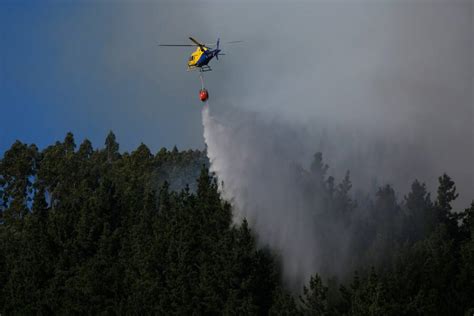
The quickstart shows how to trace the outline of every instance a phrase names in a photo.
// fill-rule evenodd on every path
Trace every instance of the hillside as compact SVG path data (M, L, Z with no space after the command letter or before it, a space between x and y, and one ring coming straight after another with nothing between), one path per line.
M474 309L474 202L462 213L451 213L451 204L457 197L455 182L447 175L440 175L437 196L430 196L422 182L415 181L409 194L400 201L391 186L382 186L375 196L355 201L350 194L351 184L349 174L339 184L326 175L322 155L316 154L311 170L295 170L308 190L312 190L335 222L347 223L356 210L363 210L367 216L356 221L351 228L361 232L351 245L350 277L339 279L323 271L304 281L305 287L296 289L282 278L282 257L277 251L261 246L246 220L238 224L232 222L232 205L220 196L216 179L208 170L209 163L203 151L161 150L155 155L143 144L130 153L121 153L113 132L106 139L104 148L95 150L88 140L77 146L71 132L63 140L40 151L36 146L15 142L0 161L0 314L112 314L209 315L230 314L253 315L462 315Z

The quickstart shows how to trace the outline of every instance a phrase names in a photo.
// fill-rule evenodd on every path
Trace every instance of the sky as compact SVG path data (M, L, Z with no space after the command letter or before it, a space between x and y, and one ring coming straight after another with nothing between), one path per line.
M184 42L193 26L187 21L185 14L175 20L166 18L167 6L140 2L123 3L80 1L1 1L0 8L0 104L3 121L0 128L0 153L4 152L16 139L29 143L35 143L41 148L62 139L68 131L74 132L78 142L88 137L95 146L102 146L109 129L115 132L123 150L134 150L142 141L156 151L162 146L171 147L176 144L181 148L203 148L202 131L200 119L200 105L196 98L199 80L195 75L192 80L185 69L188 51L176 51L173 60L162 60L164 52L157 44L160 39L160 28L171 21L176 26L182 18L184 26L170 33L165 39L176 42ZM146 15L146 25L135 25L135 10ZM145 12L151 5L153 10Z
M473 0L406 0L271 1L202 1L198 3L183 1L2 1L0 6L0 156L17 139L43 147L63 138L68 131L74 132L77 144L87 137L97 147L101 147L109 130L115 131L122 150L133 151L142 141L154 151L162 147L204 148L198 73L185 72L189 49L158 47L158 43L188 43L187 37L191 35L205 42L244 40L241 44L222 46L227 55L211 64L214 70L204 75L210 95L210 107L215 116L237 110L256 113L268 121L275 120L306 133L305 146L323 151L335 174L340 176L347 169L363 169L366 180L383 173L382 180L406 188L407 182L419 177L433 188L439 175L444 171L453 176L466 201L474 196L473 63Z

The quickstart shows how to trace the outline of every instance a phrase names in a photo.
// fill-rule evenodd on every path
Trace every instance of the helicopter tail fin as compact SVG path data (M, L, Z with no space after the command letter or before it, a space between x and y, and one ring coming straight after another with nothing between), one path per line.
M215 54L217 61L219 58L219 51L220 53L219 44L220 40L218 37L216 45L216 54Z

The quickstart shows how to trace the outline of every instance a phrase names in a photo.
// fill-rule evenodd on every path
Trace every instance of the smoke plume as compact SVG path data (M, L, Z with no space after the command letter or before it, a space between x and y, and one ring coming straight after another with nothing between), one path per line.
M350 169L355 188L347 195L348 203L354 200L354 192L360 197L373 194L379 187L394 180L413 181L416 174L403 171L408 167L418 166L419 175L432 170L420 148L385 138L373 136L368 130L355 135L350 135L350 130L321 128L310 129L286 123L277 119L270 119L260 114L230 107L223 111L212 111L207 104L202 111L204 134L211 171L215 173L220 181L222 196L233 204L236 222L246 218L256 233L261 244L269 247L281 255L283 274L287 282L294 288L299 288L313 273L344 278L365 259L360 252L370 253L370 265L388 256L384 251L383 234L389 232L389 225L397 225L393 210L384 215L383 210L377 209L381 233L372 231L363 224L371 216L363 200L348 213L344 213L345 206L328 207L326 192L320 186L326 186L329 177L335 176L335 180L330 180L335 187L344 180L344 175ZM329 159L322 160L315 152L330 152ZM327 146L334 143L345 144L344 146ZM417 151L421 154L417 158L411 154ZM334 167L328 169L325 162Z
M310 177L307 166L312 152L310 147L300 141L308 138L305 132L296 130L275 121L266 121L254 113L245 112L234 109L217 117L211 115L207 105L203 110L204 139L207 145L207 153L211 163L211 169L223 183L221 187L223 196L233 203L236 221L245 217L256 232L261 244L268 245L282 255L284 275L289 283L298 286L316 272L325 272L342 276L349 266L345 260L348 255L347 249L350 233L333 221L318 204L318 197L308 191L309 187L307 181Z

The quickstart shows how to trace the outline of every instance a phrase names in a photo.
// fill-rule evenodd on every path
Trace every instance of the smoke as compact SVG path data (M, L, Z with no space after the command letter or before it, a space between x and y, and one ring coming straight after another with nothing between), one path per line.
M306 131L293 128L275 120L267 120L255 113L242 111L235 108L219 114L218 118L210 113L209 108L206 104L202 113L204 136L211 165L211 169L223 183L221 189L224 198L233 203L236 222L245 217L258 236L259 241L264 245L269 245L282 256L284 277L288 283L297 288L316 272L343 276L351 267L349 260L352 253L348 249L351 233L350 227L345 227L326 212L312 188L309 164L313 152L306 140L310 138Z
M222 117L218 120L210 115L208 105L203 110L204 139L207 145L207 151L211 164L211 171L216 173L224 183L222 193L225 198L233 202L237 218L246 217L249 222L259 235L261 243L268 244L282 253L285 261L284 270L291 279L300 277L301 271L311 271L314 267L317 247L306 247L309 242L315 241L314 230L310 222L306 220L304 209L300 203L302 199L297 189L297 180L293 171L290 166L295 157L305 152L304 147L292 139L293 132L274 124L266 124L253 114L234 111L232 117Z
M355 190L348 196L353 199L355 191L359 197L375 192L378 187L394 181L400 183L413 181L417 175L432 172L432 167L423 155L423 148L409 143L374 135L367 129L354 130L313 126L309 128L234 107L228 107L211 113L207 103L201 112L207 153L210 163L210 171L215 173L221 183L221 192L224 198L233 204L236 222L246 218L256 233L261 244L268 245L281 256L284 278L290 286L297 289L315 273L343 278L366 259L361 253L372 249L370 263L383 261L387 255L379 241L380 233L373 234L362 224L370 215L367 208L361 205L348 213L328 207L323 191L319 187L321 178L326 180L324 162L336 167L329 168L327 176L335 176L335 187L345 174L350 169ZM382 210L377 210L383 229L394 224L394 213L385 217ZM320 167L313 168L314 154L319 151L330 153ZM412 168L418 168L418 174L411 173ZM345 144L342 146L335 146L331 144Z
M208 81L213 100L220 106L203 110L204 135L212 170L224 184L222 190L225 197L234 203L237 218L246 217L257 233L261 242L281 251L286 278L297 283L315 272L342 275L350 270L354 253L352 239L363 232L353 225L345 226L325 213L322 207L307 190L307 180L313 153L321 151L330 167L329 172L339 182L350 169L354 194L370 194L383 184L392 184L401 199L415 178L427 183L429 191L436 192L437 177L446 172L456 181L460 195L454 206L457 210L465 208L473 197L474 176L473 81L473 1L378 1L343 1L334 3L322 2L291 4L282 2L269 7L260 3L248 11L248 6L233 3L225 8L214 6L205 11L215 25L219 25L221 38L245 39L243 47L224 48L228 54L224 62L217 66ZM360 207L354 216L363 218Z
M445 172L455 180L460 196L454 205L456 210L465 208L473 197L474 173L473 84L473 1L317 1L310 3L296 3L279 2L270 7L256 3L250 11L247 6L233 3L224 9L219 7L209 8L208 13L219 28L221 38L244 39L244 44L223 48L228 54L209 77L209 86L214 99L219 105L214 111L233 111L231 107L258 113L262 117L276 117L284 124L306 131L308 138L304 140L306 146L323 152L336 177L340 178L350 168L355 189L373 190L378 184L390 183L401 193L406 192L414 178L426 182L430 191L435 193L438 176ZM241 16L245 16L245 24L241 23Z

